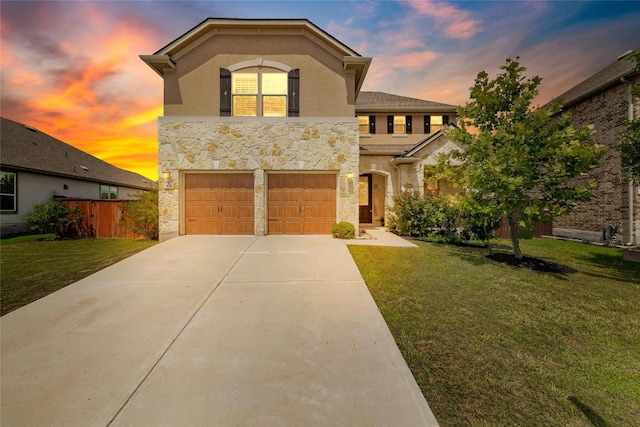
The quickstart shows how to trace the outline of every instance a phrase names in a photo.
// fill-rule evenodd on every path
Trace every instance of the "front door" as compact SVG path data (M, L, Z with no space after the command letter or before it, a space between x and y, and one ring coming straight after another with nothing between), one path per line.
M372 174L366 174L359 177L359 223L372 223Z

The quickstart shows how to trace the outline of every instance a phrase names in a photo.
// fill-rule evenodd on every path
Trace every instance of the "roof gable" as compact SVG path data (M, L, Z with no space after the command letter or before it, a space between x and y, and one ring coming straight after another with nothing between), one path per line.
M372 59L364 57L306 19L242 19L208 18L151 55L140 55L140 58L162 77L165 69L175 69L176 58L209 37L219 34L250 35L288 34L308 38L343 60L344 68L355 73L356 95L360 90Z
M435 141L444 136L444 129L442 129L430 136L426 139L420 142L410 149L403 153L400 157L411 157ZM456 126L450 122L448 125L449 128L455 128Z
M106 184L112 184L145 190L149 190L155 187L155 183L139 174L121 169L31 127L5 118L0 118L0 132L2 149L0 153L0 163L4 167L52 175L62 176Z

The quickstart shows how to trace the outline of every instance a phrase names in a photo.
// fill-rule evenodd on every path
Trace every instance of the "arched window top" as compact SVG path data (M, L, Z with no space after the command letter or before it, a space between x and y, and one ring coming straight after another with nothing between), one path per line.
M255 58L257 59L240 62L227 67L228 71L234 72L239 71L246 68L251 68L255 67L259 68L266 67L276 69L287 73L292 70L292 68L282 63L276 61L266 60L262 58Z

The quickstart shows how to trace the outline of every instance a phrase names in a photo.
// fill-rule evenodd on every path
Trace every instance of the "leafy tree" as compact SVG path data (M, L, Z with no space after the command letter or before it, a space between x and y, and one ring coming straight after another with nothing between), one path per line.
M29 224L31 229L39 233L55 233L56 238L74 238L79 237L82 233L82 222L85 216L78 206L70 208L61 203L56 201L34 204L32 214L25 216L24 220Z
M157 240L159 237L159 222L158 199L158 189L133 195L135 200L125 202L124 209L131 221L127 221L127 225L134 233L143 235L150 240Z
M485 71L478 73L475 84L470 90L470 102L458 109L459 127L448 129L446 136L462 144L463 151L454 150L441 158L440 171L449 179L458 180L457 185L465 190L465 203L471 214L489 219L508 218L515 258L522 258L518 235L519 227L529 227L533 221L542 221L570 212L578 203L591 200L594 196L589 189L571 180L595 168L607 149L589 139L594 129L591 125L579 130L572 128L569 114L553 117L560 112L560 102L541 108L532 108L531 103L538 93L537 88L541 81L540 77L527 78L522 75L526 70L518 61L508 58L495 79L491 80Z
M621 122L625 125L625 129L621 135L620 143L618 147L621 154L622 165L634 179L640 179L640 119L637 118L632 120L626 119ZM626 59L636 61L636 70L640 70L640 50L637 50L628 56ZM636 97L640 97L640 84L637 84L632 87L632 92Z

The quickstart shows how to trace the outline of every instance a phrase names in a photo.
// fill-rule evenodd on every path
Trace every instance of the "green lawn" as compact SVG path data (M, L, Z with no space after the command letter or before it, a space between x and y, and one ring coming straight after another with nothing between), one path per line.
M5 314L42 297L157 243L156 241L123 239L40 240L32 235L10 239L1 240L0 272L1 292L0 315Z
M640 419L640 264L623 261L620 249L554 240L537 239L522 242L523 254L568 266L577 271L571 274L541 273L501 264L486 258L487 249L416 242L420 249L349 246L368 286L429 404L442 426L530 426L637 426Z

